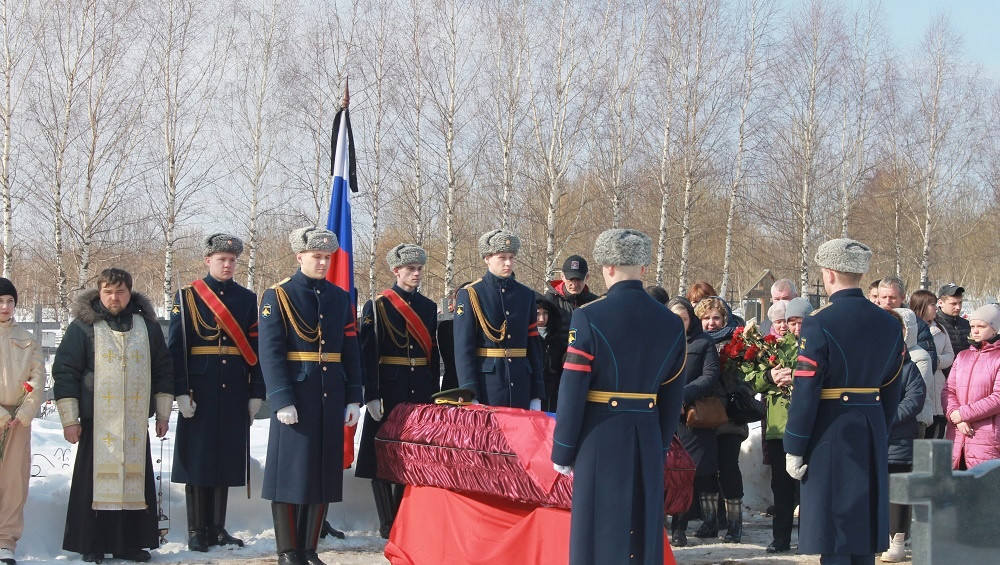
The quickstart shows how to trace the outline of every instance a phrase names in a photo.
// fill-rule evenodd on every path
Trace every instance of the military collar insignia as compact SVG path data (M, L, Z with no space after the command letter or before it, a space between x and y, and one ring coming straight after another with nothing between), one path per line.
M171 309L171 314L174 315L179 315L180 313L180 308L178 303L174 303Z
M464 304L459 304L457 305L456 310L456 316L462 316L464 313Z
M269 303L263 305L261 311L261 316L265 318L269 317L271 314L271 306Z

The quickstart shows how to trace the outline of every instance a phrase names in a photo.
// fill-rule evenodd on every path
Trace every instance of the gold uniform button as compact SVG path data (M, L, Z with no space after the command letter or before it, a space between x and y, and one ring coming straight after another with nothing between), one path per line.
M877 401L881 400L880 399L880 395L877 395L875 399Z
M221 340L222 339L224 341L228 339L228 337L226 336L222 336Z
M227 361L228 360L224 359L220 362L223 364L227 364Z
M842 398L843 401L847 401L849 400L849 396L848 395L844 395Z
M323 394L324 398L328 397L328 395L329 394L325 393Z
M219 294L222 295L224 295L224 291L222 291L220 290Z
M322 315L321 313L319 316L320 319L323 319L324 317L323 313Z
M327 366L323 366L322 369L323 371L327 371L328 369L328 367Z
M610 404L611 404L612 407L617 407L618 405L618 401L616 400L612 400Z
M651 401L648 405L648 407L652 409L654 407L654 403L652 402Z
M224 383L223 385L222 383L222 388L226 388L227 385Z
M322 344L326 344L325 340L321 340L320 343Z

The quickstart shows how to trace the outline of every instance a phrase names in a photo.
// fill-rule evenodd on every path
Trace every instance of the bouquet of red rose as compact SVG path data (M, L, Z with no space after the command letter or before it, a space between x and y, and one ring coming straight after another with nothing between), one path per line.
M732 375L745 382L752 382L772 368L779 367L794 368L798 354L797 337L791 331L780 337L770 334L762 336L757 326L751 323L744 327L737 327L728 343L724 345L720 351L720 363L723 372ZM790 390L783 390L784 395L790 394Z
M16 416L17 409L22 405L27 395L33 391L32 385L28 381L22 383L23 391L11 415L12 419ZM4 459L3 458L10 430L10 426L4 426L2 432L0 432L0 460Z

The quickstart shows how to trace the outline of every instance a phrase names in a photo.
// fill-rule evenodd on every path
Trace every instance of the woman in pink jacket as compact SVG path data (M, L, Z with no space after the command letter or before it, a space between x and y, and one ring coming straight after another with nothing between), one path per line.
M964 470L993 459L1000 459L1000 428L997 424L997 417L1000 412L1000 347L997 330L1000 326L1000 306L989 304L975 311L970 317L972 347L958 354L951 369L943 396L948 423L946 438L954 440L952 459L953 468Z

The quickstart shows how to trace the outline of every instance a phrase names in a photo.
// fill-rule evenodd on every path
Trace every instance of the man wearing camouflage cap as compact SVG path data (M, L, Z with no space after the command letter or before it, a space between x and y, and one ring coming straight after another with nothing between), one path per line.
M496 229L481 235L477 249L488 269L482 278L460 290L457 296L454 323L454 339L455 361L460 386L473 390L480 402L484 404L540 410L544 391L542 347L537 329L535 295L534 291L515 280L513 269L520 242L516 235L506 230Z
M174 391L181 416L178 421L171 482L185 484L189 550L203 552L216 545L243 545L242 540L232 537L225 529L229 488L247 484L248 428L266 393L257 358L257 296L234 281L237 259L243 249L243 242L233 234L215 233L204 239L204 261L209 273L181 289L175 296L171 309L168 343L174 366Z
M831 304L803 319L800 331L798 362L793 373L793 387L784 438L787 474L801 481L799 553L821 554L821 564L874 564L874 554L889 547L887 433L901 398L901 381L898 377L906 350L899 321L867 299L859 284L868 269L872 250L860 242L845 238L830 240L820 246L815 257Z
M362 400L362 372L354 309L350 295L325 279L332 253L339 249L336 235L324 229L310 227L293 230L289 239L300 268L294 275L267 289L261 299L259 334L260 363L272 411L262 497L271 500L279 565L322 564L316 550L328 503L341 501L343 488L343 426L357 424Z
M380 534L387 540L402 496L404 485L378 478L375 445L375 437L384 418L400 403L431 403L431 396L439 391L440 365L436 339L437 305L419 292L423 266L426 262L426 251L419 246L405 243L396 246L387 253L386 260L397 282L364 305L359 330L365 379L366 412L355 476L372 480L372 488L380 524Z
M561 379L552 453L554 468L564 474L574 473L569 562L575 565L617 563L663 564L663 466L678 421L685 382L679 377L686 357L685 330L681 319L646 293L640 279L651 259L651 239L643 233L633 229L612 229L599 234L594 249L594 261L600 264L608 295L574 310L570 326L567 354Z

